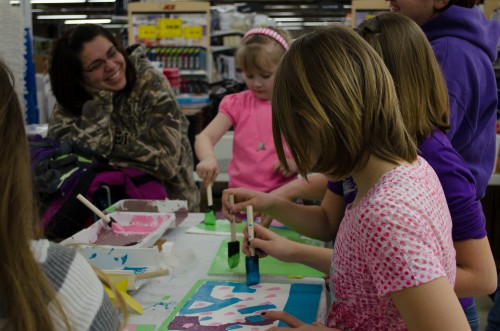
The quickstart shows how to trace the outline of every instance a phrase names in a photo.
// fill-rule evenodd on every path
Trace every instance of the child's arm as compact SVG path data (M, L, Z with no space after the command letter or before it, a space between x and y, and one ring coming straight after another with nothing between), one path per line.
M242 188L236 188L223 190L222 203L224 216L232 220L231 207L233 212L243 211L249 205L253 206L254 210L262 212L281 222L295 231L303 235L320 240L327 241L331 241L336 235L337 230L344 213L343 197L333 193L329 189L326 193L320 206L310 206L300 205L268 193L264 193ZM236 204L232 207L229 202L229 195L235 195Z
M204 182L205 186L214 182L218 174L218 165L214 151L214 146L227 131L231 128L232 124L231 120L227 116L222 113L218 113L214 119L210 123L201 133L196 136L195 145L195 152L199 162L196 167L196 171L198 175Z
M458 297L469 297L489 294L495 291L497 284L497 276L495 264L487 236L480 239L472 239L454 242L454 246L456 251L457 267L457 272L454 290Z
M463 330L470 330L470 327L458 300L446 277L440 277L424 284L417 286L390 293L390 295L403 319L408 330L422 330L431 331L452 330L456 331Z
M296 199L313 200L322 200L326 192L327 188L327 184L328 180L324 175L320 174L312 174L314 175L308 176L307 180L303 178L299 178L284 185L270 192L270 194L278 196L291 201L295 201Z
M285 238L258 224L254 224L255 233L254 238L250 243L251 246L256 249L258 257L264 257L268 255L272 256L282 261L296 263L300 263L311 267L325 273L329 273L331 263L332 249L322 247L312 246L292 241ZM243 252L250 257L248 231L246 227L244 231L244 239Z

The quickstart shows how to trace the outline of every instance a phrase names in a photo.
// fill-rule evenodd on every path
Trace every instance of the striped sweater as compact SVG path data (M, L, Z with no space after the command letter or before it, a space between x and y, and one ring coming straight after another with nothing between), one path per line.
M35 258L58 293L58 297L74 331L99 330L118 330L120 323L117 314L99 279L83 256L77 253L72 249L44 240L32 241L31 248ZM56 314L53 306L49 303L49 310L53 316L56 330L65 330L65 325L62 319ZM0 318L0 330L7 326L5 318ZM0 316L5 317L5 311L0 311Z

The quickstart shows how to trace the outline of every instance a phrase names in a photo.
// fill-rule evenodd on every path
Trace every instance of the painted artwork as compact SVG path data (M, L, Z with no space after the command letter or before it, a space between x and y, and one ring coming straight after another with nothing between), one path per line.
M224 331L234 330L241 331L257 331L264 330L272 326L287 326L279 322L266 319L261 316L262 312L269 310L281 310L286 311L307 323L315 322L323 286L319 284L297 284L263 283L247 287L246 283L217 280L199 280L165 323L168 328L159 330Z

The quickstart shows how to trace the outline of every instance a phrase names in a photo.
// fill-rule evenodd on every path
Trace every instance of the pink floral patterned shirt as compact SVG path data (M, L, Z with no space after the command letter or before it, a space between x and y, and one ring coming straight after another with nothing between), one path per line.
M447 277L451 285L454 286L456 271L455 252L451 236L452 223L442 187L434 171L423 158L418 157L419 166L399 166L388 172L374 185L356 207L348 206L335 242L330 278L332 302L328 317L328 326L348 330L406 330L404 323L389 295L392 292L420 285L443 276Z

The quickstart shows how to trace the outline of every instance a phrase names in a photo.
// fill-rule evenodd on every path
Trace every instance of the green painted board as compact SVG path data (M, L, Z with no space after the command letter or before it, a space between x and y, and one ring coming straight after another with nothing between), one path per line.
M230 222L227 220L216 220L215 226L207 226L202 222L194 226L192 230L187 231L189 232L195 233L216 234L227 234L228 238L230 235ZM283 226L279 227L270 226L270 229L274 232L282 236L291 240L309 244L309 245L320 246L324 246L324 242L303 236L288 228ZM246 221L240 223L236 223L236 233L241 234L246 226Z
M307 266L296 263L289 263L281 261L269 256L259 259L259 269L261 275L271 275L284 276L292 278L313 277L324 277L323 273ZM245 255L240 251L240 263L236 268L230 269L227 262L228 258L228 242L231 238L225 238L219 247L208 273L210 275L234 275L243 276L246 274L245 269ZM240 244L240 248L242 247L241 238L239 238ZM292 232L289 229L285 231Z

